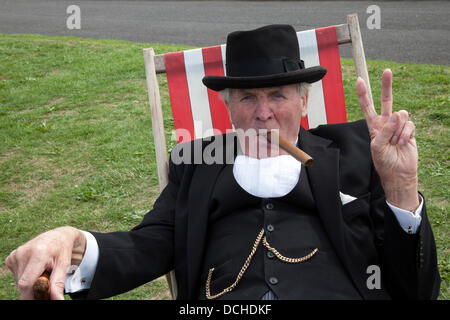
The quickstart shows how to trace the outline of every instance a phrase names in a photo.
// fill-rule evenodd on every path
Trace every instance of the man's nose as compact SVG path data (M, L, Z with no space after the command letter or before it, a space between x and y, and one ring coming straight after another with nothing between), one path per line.
M258 120L265 121L272 119L273 115L272 109L267 100L263 99L259 100L258 99L258 103L256 111L256 116Z

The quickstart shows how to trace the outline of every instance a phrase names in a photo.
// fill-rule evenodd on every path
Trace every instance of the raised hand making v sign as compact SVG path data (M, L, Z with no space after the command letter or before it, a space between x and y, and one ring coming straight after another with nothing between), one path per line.
M414 123L408 120L408 112L404 110L392 113L392 73L390 69L386 69L383 73L382 78L381 105L381 114L378 115L368 96L365 82L362 78L358 78L356 84L356 89L360 105L363 111L368 127L371 139L371 151L374 165L379 175L386 195L386 199L390 204L409 211L415 211L421 203L418 194L418 178L417 174L418 160L417 144L414 136L415 128Z

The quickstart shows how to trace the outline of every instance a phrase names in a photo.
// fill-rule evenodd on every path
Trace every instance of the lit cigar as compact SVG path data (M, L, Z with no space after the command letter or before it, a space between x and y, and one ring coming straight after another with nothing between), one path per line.
M278 143L279 147L286 151L288 153L303 164L308 167L312 166L314 161L312 157L300 149L295 146L290 142L279 136L278 132L274 131L271 131L267 132L267 140L272 144L272 140L275 145L278 137Z
M34 299L38 300L49 300L50 298L50 289L49 278L50 274L46 271L44 271L44 272L36 281L33 286Z

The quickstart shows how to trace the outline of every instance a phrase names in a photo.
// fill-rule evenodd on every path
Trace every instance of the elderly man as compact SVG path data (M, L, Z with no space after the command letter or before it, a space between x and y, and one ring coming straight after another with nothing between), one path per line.
M417 150L413 125L406 111L392 112L391 71L386 69L382 78L381 115L377 114L367 97L365 83L358 78L356 88L365 119L353 123L323 126L307 131L299 126L301 117L308 113L308 84L320 80L327 72L322 66L305 68L301 60L296 33L290 25L270 25L256 30L233 32L227 39L227 77L207 76L202 81L211 89L221 92L237 134L227 134L227 139L214 138L180 144L172 153L189 153L192 143L200 143L203 149L220 140L218 148L232 148L230 165L230 152L223 152L224 160L211 164L170 163L169 183L141 223L129 232L101 233L81 231L71 227L63 227L41 234L12 252L5 262L14 274L22 298L33 298L32 285L44 270L51 271L51 298L63 298L63 290L81 298L98 299L125 292L175 269L179 299L386 299L397 298L428 299L438 297L440 280L437 267L435 243L422 196L418 193ZM306 167L282 150L275 152L273 147L260 132L277 129L280 135L315 158L313 167ZM256 131L257 153L251 153L252 145L245 143L245 132ZM72 275L65 275L71 264L80 265Z

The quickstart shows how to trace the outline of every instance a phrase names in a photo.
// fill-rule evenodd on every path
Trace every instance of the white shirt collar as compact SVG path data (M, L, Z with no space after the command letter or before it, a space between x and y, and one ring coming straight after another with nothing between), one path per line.
M289 155L284 155L260 159L252 158L245 155L238 155L235 160L233 168L233 174L237 182L244 190L253 195L261 198L278 197L284 196L292 190L298 182L301 170L301 163Z

